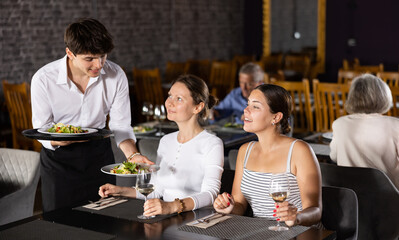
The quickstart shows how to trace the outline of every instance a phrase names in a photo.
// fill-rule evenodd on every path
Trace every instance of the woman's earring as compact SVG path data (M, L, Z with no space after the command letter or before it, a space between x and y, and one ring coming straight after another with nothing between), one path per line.
M275 124L274 120L272 123L273 127Z

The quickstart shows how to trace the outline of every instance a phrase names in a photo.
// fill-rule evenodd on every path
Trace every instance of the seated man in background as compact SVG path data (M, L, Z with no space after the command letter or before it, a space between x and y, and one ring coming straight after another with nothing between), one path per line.
M243 124L243 112L247 105L248 97L253 89L259 85L263 84L264 77L264 73L261 67L254 63L247 63L240 68L239 75L239 83L240 87L233 89L214 109L214 120L222 122L233 122L230 119L234 118L234 123Z

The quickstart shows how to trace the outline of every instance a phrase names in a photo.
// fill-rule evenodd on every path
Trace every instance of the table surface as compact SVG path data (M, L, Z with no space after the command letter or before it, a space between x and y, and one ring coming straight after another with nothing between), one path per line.
M211 125L209 126L205 126L204 128L209 131L214 133L223 141L225 149L231 149L235 148L238 149L242 144L250 141L257 140L256 134L245 132L245 130L224 128L216 125ZM170 133L179 130L176 124L172 122L159 123L157 122L148 122L141 125L154 127L159 130L161 128L162 132L166 133ZM136 134L136 139L160 139L160 136L156 136L156 132L145 134Z
M70 209L61 209L28 218L12 223L6 225L0 226L0 231L14 227L34 220L39 219L98 232L116 235L118 239L200 239L204 240L211 239L220 239L214 237L178 230L179 227L194 220L208 215L213 212L211 208L204 208L183 213L151 224L121 219ZM332 231L311 228L292 239L307 239L305 240L333 239L336 234Z

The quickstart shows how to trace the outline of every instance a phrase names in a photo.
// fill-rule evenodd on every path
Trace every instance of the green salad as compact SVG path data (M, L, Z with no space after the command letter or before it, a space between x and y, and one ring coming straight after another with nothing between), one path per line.
M139 165L139 164L126 161L124 162L122 162L122 164L116 166L110 170L111 173L120 174L137 174L140 172L138 171L143 171L146 173L150 172L148 167Z
M229 128L243 128L243 124L235 123L228 122L230 123L226 123L224 126L224 127Z
M72 125L65 125L62 123L56 123L58 124L54 124L51 128L50 127L47 131L51 133L87 133L88 131L89 130L84 130L80 127L76 127Z

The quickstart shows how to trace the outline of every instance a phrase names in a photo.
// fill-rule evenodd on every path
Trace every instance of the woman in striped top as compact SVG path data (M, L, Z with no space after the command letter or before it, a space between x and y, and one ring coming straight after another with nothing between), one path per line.
M290 95L284 88L270 84L265 84L254 89L248 99L248 105L244 111L244 131L256 133L259 141L245 144L240 148L237 159L235 176L233 186L232 195L225 193L220 194L214 202L214 208L219 212L243 215L249 203L251 207L255 217L264 217L285 222L288 226L297 225L311 226L316 224L320 221L322 212L321 193L321 175L318 162L310 146L306 143L283 135L291 130L288 121L291 111L292 101ZM288 198L283 203L275 203L268 192L270 186L272 173L280 173L285 172L289 175L290 191Z

